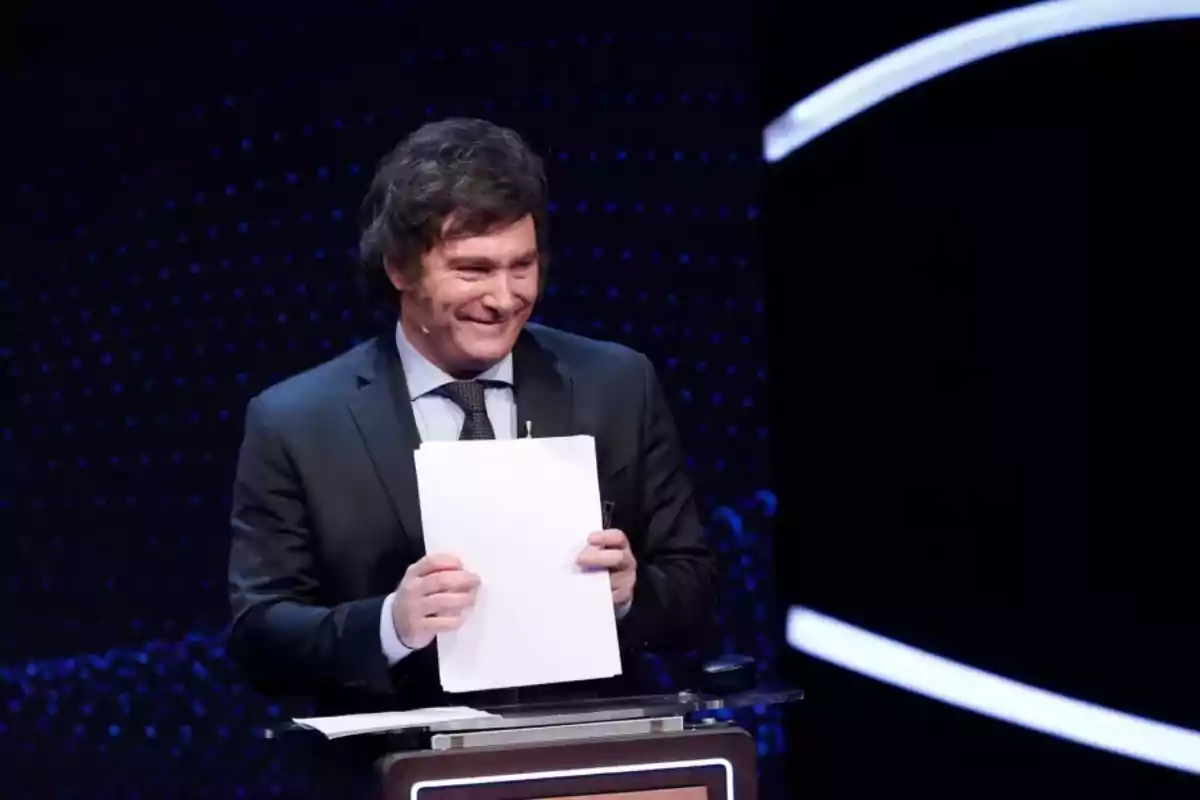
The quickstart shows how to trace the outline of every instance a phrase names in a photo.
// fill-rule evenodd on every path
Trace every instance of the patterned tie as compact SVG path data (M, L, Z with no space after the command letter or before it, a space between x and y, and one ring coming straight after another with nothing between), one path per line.
M450 399L464 411L465 417L459 438L461 440L486 440L495 439L495 433L487 413L485 401L485 383L475 380L457 381L439 387L437 393Z

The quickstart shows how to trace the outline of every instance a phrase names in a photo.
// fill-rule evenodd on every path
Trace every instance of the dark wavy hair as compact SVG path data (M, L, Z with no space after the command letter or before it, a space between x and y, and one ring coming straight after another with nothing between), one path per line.
M443 239L483 234L498 225L513 223L531 214L534 218L540 255L539 272L544 287L549 259L547 243L547 183L543 162L514 131L481 119L451 118L424 125L404 139L380 164L362 206L362 230L359 245L361 286L370 304L395 311L399 295L387 276L384 260L389 260L411 276L419 276L421 256ZM446 221L452 218L452 226L443 231Z

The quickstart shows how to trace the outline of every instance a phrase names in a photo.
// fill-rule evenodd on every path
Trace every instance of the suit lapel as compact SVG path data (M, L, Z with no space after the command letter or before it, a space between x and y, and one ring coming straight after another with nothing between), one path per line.
M540 343L532 332L526 328L519 337L513 352L514 395L517 408L518 436L525 436L528 421L534 436L540 438L571 435L573 431L572 406L572 382L562 369L557 357Z
M404 531L418 554L425 553L413 453L420 445L420 437L416 426L403 369L391 335L381 335L373 348L366 350L358 376L360 388L349 407L377 473L386 490L394 511Z

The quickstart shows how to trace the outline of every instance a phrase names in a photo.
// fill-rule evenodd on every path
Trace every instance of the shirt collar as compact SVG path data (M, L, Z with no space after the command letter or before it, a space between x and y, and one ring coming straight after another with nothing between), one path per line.
M410 396L414 400L456 380L430 361L415 348L405 335L402 325L397 321L396 332L396 342L403 367ZM513 360L511 352L500 361L477 376L479 380L499 382L511 386L513 382Z

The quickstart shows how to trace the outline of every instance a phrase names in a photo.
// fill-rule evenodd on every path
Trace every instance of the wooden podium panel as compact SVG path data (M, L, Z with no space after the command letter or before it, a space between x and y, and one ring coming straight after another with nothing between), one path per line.
M756 746L752 737L739 727L724 725L677 732L516 745L398 753L384 759L383 794L385 800L574 800L581 797L590 800L757 800Z

